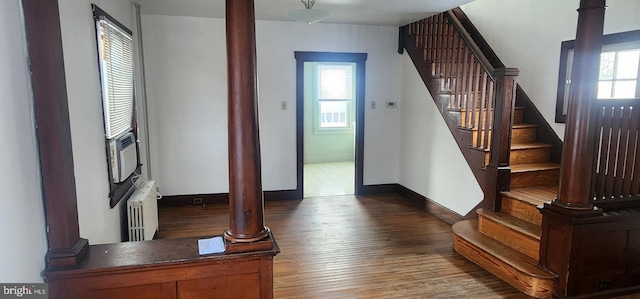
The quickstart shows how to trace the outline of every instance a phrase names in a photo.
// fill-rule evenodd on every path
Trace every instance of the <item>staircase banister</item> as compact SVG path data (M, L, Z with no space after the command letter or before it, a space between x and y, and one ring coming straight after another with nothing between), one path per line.
M598 107L620 107L627 106L625 107L636 106L640 106L640 98L629 98L627 99L601 99L594 101L595 106Z
M493 80L495 78L493 74L495 70L488 58L484 54L480 48L465 28L458 19L456 15L450 10L445 13L445 14L460 36L465 42L476 58L484 69L490 76Z

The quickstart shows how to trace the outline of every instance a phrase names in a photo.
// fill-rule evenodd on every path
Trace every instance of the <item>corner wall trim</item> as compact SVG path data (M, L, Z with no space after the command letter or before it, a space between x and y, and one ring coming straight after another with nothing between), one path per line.
M390 194L394 194L398 193L398 184L378 184L376 185L363 185L361 191L362 192L358 195L366 196L385 195Z
M453 224L466 218L465 217L451 210L412 190L408 188L398 184L397 193L403 196L413 203L418 207L430 213L444 221L450 224Z
M159 207L168 207L183 206L205 204L205 205L216 204L229 204L229 193L218 193L216 194L200 194L182 195L164 196L158 203ZM301 200L296 190L282 190L278 191L263 191L264 201L298 200ZM200 199L201 203L196 204L194 203L196 199Z

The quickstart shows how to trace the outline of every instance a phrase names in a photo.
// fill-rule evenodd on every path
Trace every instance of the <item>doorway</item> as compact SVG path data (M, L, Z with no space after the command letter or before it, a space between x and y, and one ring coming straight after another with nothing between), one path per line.
M365 62L368 54L361 53L295 52L297 63L296 99L297 155L297 193L300 198L326 195L361 194L363 187L364 113Z
M355 118L356 80L356 64L351 62L304 62L304 159L304 197L332 196L337 195L354 195L355 181L355 133L356 123Z

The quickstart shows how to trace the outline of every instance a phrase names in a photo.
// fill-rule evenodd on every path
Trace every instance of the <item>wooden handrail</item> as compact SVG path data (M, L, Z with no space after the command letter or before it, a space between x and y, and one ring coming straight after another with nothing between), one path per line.
M511 132L515 103L517 69L503 67L496 69L458 18L451 10L410 24L402 32L409 36L414 35L416 40L404 41L404 45L409 49L413 59L426 64L429 75L428 80L434 80L430 89L448 93L446 109L460 112L459 128L471 135L470 147L483 156L482 164L473 166L487 170L481 179L485 196L484 207L489 208L499 207L500 191L509 190L510 180L510 168L509 163ZM459 144L466 147L470 144Z
M640 98L630 98L626 99L599 99L593 102L596 107L612 107L633 106L640 106Z
M495 78L493 74L496 71L490 62L470 35L450 9L445 14L460 36L461 37L485 70L491 77L493 79Z

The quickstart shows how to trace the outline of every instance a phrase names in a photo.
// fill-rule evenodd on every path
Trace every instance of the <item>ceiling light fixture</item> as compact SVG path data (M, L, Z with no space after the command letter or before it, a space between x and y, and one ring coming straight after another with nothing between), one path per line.
M308 24L316 23L325 19L331 14L328 11L319 9L313 9L314 3L315 5L316 0L300 0L305 5L305 9L300 9L291 11L288 13L288 17L296 21L305 22Z

